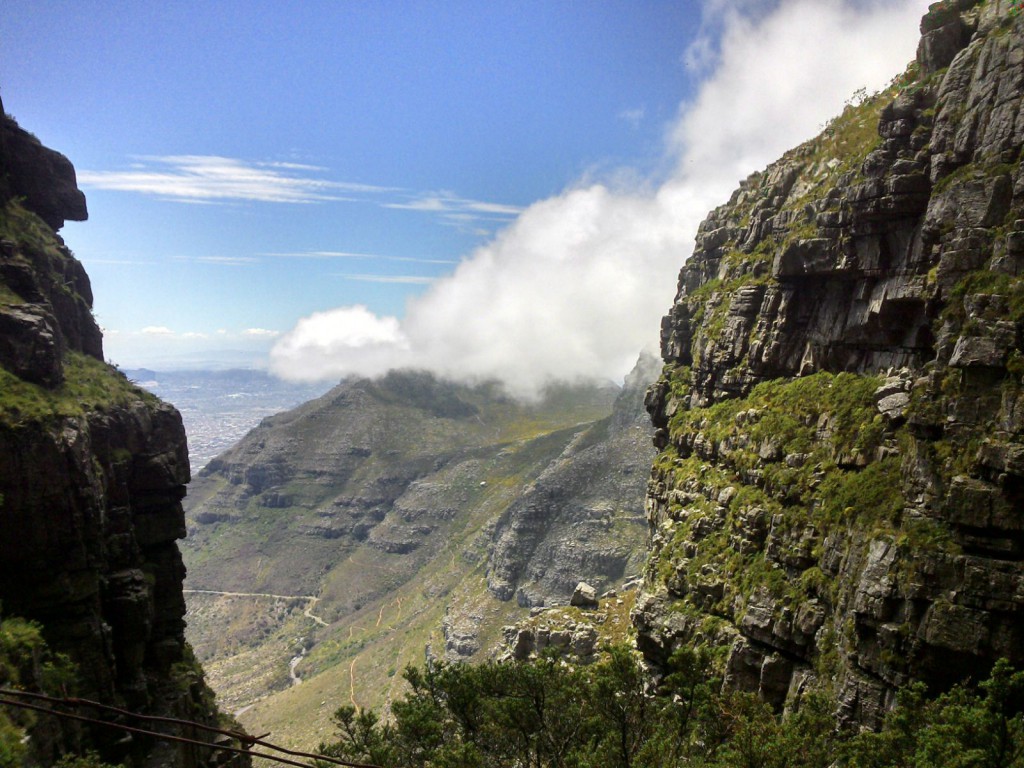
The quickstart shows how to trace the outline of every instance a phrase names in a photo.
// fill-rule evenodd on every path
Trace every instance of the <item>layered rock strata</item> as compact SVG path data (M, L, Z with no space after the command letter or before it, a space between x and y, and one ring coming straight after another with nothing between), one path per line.
M414 371L393 372L375 381L351 378L317 400L268 419L199 473L186 503L190 533L185 549L192 589L316 597L320 623L308 628L309 655L302 663L310 681L342 673L347 681L355 655L367 670L355 694L362 705L389 691L395 680L368 676L412 655L418 664L426 644L434 656L463 661L485 653L512 616L523 615L525 606L566 604L582 578L605 590L640 572L645 557L643 494L653 453L643 398L661 363L646 355L621 389L611 384L553 387L534 403L512 400L497 384L464 385ZM288 615L270 629L251 619L252 603L226 596L221 608L202 609L214 597L196 597L190 622L191 638L224 699L243 708L262 694L287 690L286 663L293 656ZM254 714L292 704L274 693ZM273 721L250 721L254 728L271 728ZM391 659L383 665L368 661L379 654Z
M0 523L0 601L4 613L39 621L50 648L68 654L79 670L74 694L141 712L216 722L212 695L184 642L183 564L175 542L186 533L181 503L189 477L187 450L179 413L134 386L103 361L101 333L91 313L92 298L88 276L54 230L68 219L84 220L87 211L70 163L4 117L0 130ZM94 747L108 760L191 766L211 761L211 751L161 744L105 727L76 734L77 745L40 737L35 740L58 749ZM37 728L52 728L54 721L46 719Z
M641 648L656 668L680 645L696 643L718 648L727 684L754 691L781 708L814 685L833 693L842 720L876 726L900 685L921 679L937 690L987 671L998 656L1024 663L1024 440L1024 361L1021 332L1024 319L1024 18L1010 12L1009 2L936 3L924 18L917 60L886 92L846 110L817 137L750 178L700 225L694 254L681 271L677 298L662 326L663 376L647 396L659 450L647 492L652 556L634 618Z
M521 606L563 605L581 578L635 575L641 566L632 531L638 521L642 524L645 478L635 467L647 465L651 459L649 422L643 406L644 392L657 375L659 362L652 355L642 355L614 403L612 415L580 434L506 509L496 523L488 579L489 591L501 600L515 598Z

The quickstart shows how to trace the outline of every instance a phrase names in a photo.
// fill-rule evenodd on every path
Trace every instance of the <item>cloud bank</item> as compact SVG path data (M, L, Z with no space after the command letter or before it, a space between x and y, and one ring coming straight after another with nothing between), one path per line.
M678 270L690 253L697 226L711 208L725 201L738 182L798 143L815 135L857 89L879 90L914 57L919 17L927 10L927 0L784 0L780 2L707 0L701 34L688 51L687 60L703 80L693 99L682 105L665 141L675 169L668 180L628 189L599 183L580 185L527 208L491 242L465 257L450 276L436 280L424 294L410 301L402 318L377 316L363 306L341 308L307 317L278 341L271 353L271 370L288 379L327 379L353 374L376 375L393 368L416 367L459 379L498 378L515 393L528 395L554 380L622 378L642 348L656 344L660 320L672 302Z

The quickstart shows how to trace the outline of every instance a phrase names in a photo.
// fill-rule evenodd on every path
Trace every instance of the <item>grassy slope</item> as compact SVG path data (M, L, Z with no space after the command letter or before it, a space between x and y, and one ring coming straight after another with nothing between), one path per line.
M446 420L394 401L378 390L349 415L349 428L342 437L320 417L311 419L309 441L358 443L352 432L372 435L373 454L357 465L344 482L324 475L287 481L292 507L270 509L257 496L240 501L247 523L192 527L199 535L185 548L192 588L215 588L231 582L236 590L319 596L311 612L331 624L325 628L303 614L309 602L190 594L189 635L228 711L247 707L240 718L249 729L309 747L328 735L330 714L343 702L378 708L396 695L404 665L422 663L426 649L443 655L445 642L441 629L446 610L478 620L482 648L500 639L501 626L526 615L526 609L494 600L486 590L485 570L490 527L507 506L575 437L609 412L608 395L564 393L535 406L525 406L474 391L460 393L478 409L477 417ZM344 538L322 539L297 533L296 525L316 518L316 509L342 492L356 493L393 472L394 462L432 466L409 488L374 531L424 507L451 511L413 552L391 554ZM221 477L202 477L190 506L194 512L219 494L238 491ZM288 663L303 647L309 650L295 668L303 683L290 685ZM290 415L279 420L302 432L308 427Z
M65 382L52 390L24 380L0 366L0 425L14 429L67 417L80 417L93 410L115 406L124 406L139 400L154 403L157 399L133 385L121 374L109 365L76 351L67 350L63 362ZM16 271L32 274L40 289L45 292L55 285L69 296L74 303L88 308L88 301L75 293L63 276L68 262L74 260L60 239L37 215L23 207L17 200L8 200L0 209L0 238L14 244L9 261ZM27 301L0 275L0 307L25 305Z

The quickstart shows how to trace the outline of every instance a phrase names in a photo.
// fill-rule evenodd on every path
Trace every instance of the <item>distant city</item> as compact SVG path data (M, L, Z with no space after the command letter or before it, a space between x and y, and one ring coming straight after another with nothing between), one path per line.
M233 445L265 417L284 411L315 398L329 390L337 382L322 382L314 384L286 382L263 371L249 369L159 372L147 369L131 369L123 371L132 381L173 405L181 412L188 439L190 466L193 474L197 473L212 459Z

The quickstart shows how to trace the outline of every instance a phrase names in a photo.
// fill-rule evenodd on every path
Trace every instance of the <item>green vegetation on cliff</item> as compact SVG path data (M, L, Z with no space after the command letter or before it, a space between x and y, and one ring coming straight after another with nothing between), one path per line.
M723 690L702 656L686 650L674 654L656 697L645 692L646 677L633 655L623 647L612 647L603 661L590 666L570 667L554 655L519 664L442 665L404 670L409 692L391 704L391 719L384 723L374 712L345 705L335 711L336 739L319 747L323 754L386 767L455 768L674 768L680 765L711 768L902 768L906 766L961 766L965 768L1009 768L1024 765L1024 675L1002 661L977 688L959 686L933 700L926 699L922 685L906 688L878 734L837 729L826 699L814 694L805 696L798 711L781 718L753 694Z
M100 333L93 317L88 277L57 234L41 217L26 207L25 199L11 198L0 207L0 383L0 426L19 427L51 420L83 416L92 411L124 407L141 400L153 405L157 399L131 384L119 371L101 361Z
M648 399L659 449L646 501L652 526L652 556L634 617L639 648L656 668L681 646L707 647L727 687L754 692L778 709L793 708L806 690L823 691L840 722L879 728L898 691L916 679L933 693L988 674L998 657L1024 664L1024 567L1024 333L1024 145L1015 121L1024 100L1022 17L1005 14L1005 3L934 3L924 18L917 60L884 94L852 104L820 134L747 179L699 228L694 254L681 269L677 296L662 330L663 375Z
M73 693L77 674L75 666L66 655L52 652L48 647L38 624L14 617L0 619L0 688L24 690L58 696ZM19 768L31 762L52 760L59 754L68 750L70 745L62 743L62 730L54 720L25 709L0 705L0 768ZM41 720L46 720L38 730Z
M16 427L58 419L83 416L92 411L102 411L110 408L127 407L140 401L153 405L159 402L154 396L130 382L126 377L110 365L78 352L68 352L63 366L64 380L58 387L51 389L23 380L0 367L0 425Z
M755 387L747 397L729 399L704 408L679 408L669 421L670 443L655 461L654 482L681 490L669 495L654 545L653 567L657 568L657 580L682 601L673 607L699 621L702 614L736 620L753 604L769 605L776 621L808 604L837 605L840 584L817 567L829 531L856 528L912 546L931 548L923 533L932 528L929 521L901 519L905 501L900 486L900 464L894 453L906 438L905 427L890 427L875 406L882 379L872 376L820 372L804 378L766 382ZM837 638L825 633L816 640L815 654L829 659ZM684 391L687 383L669 374L671 391ZM731 643L730 637L711 631L712 644ZM941 535L935 542L952 547Z

